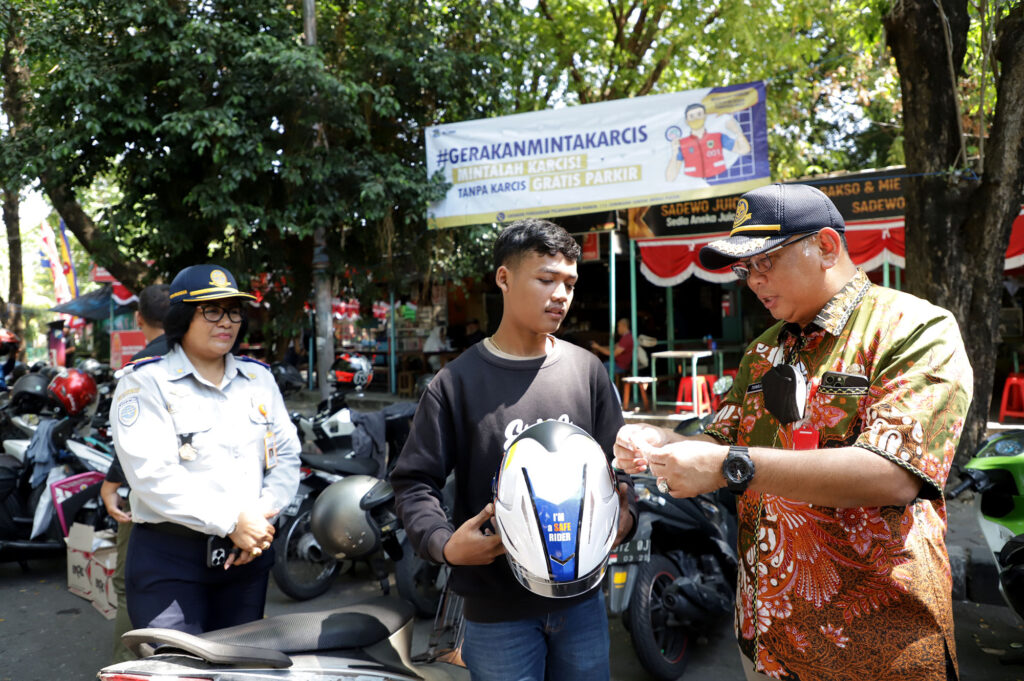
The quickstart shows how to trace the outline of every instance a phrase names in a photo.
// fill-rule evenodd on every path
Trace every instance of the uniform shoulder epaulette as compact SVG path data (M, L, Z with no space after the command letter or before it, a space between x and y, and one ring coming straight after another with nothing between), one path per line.
M119 378L124 375L133 371L142 366L160 361L165 358L162 356L151 356L149 357L144 357L129 361L120 369L115 372L114 377Z
M252 357L243 355L239 355L235 357L239 360L247 362L256 364L261 366L269 371L270 367L267 363Z
M148 357L144 357L134 360L128 362L125 366L132 366L135 368L148 364L160 361L165 358L162 356L150 356Z

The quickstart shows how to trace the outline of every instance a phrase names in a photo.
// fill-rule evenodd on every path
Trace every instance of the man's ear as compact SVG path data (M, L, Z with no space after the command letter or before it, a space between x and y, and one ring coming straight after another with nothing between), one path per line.
M509 285L510 271L506 266L502 265L497 270L495 276L496 284L503 293L508 293L509 289Z
M837 265L843 251L841 238L837 231L831 228L824 228L818 234L819 251L822 259L822 264L825 269L831 268Z
M143 320L140 312L137 309L134 313L134 320L136 327L141 329L143 324Z

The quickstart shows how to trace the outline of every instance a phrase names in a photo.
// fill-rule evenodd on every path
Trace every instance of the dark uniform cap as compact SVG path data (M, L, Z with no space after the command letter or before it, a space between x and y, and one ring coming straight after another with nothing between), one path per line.
M199 302L211 300L230 298L244 298L255 299L254 295L239 291L234 277L227 269L214 265L205 264L190 266L180 271L173 280L169 289L169 297L171 302Z
M738 200L733 226L728 238L710 242L701 249L699 256L701 264L708 269L720 269L742 259L760 254L782 243L794 235L820 231L827 226L839 232L845 232L845 222L833 202L821 191L808 185L792 184L772 184L747 192Z

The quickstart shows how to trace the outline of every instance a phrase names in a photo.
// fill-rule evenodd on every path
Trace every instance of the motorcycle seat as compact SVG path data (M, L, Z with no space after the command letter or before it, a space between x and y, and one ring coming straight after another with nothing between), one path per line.
M412 620L414 613L412 605L400 599L380 597L367 602L324 611L279 615L198 635L163 629L139 629L124 634L122 639L130 649L136 650L144 643L157 643L156 655L180 650L216 664L239 665L255 665L273 668L291 667L289 655L334 650L363 649L384 641Z
M338 454L334 453L324 454L303 453L300 458L303 464L316 469L340 475L366 475L375 476L379 467L378 462L371 457L353 457L346 454Z

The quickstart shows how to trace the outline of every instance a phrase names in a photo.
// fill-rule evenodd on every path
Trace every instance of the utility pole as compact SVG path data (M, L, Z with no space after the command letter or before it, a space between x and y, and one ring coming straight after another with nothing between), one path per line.
M329 396L328 373L334 361L334 340L332 318L332 299L330 278L328 271L329 261L326 244L326 228L319 225L314 232L314 249L311 263L314 275L316 334L315 342L316 354L317 383L321 399L325 399ZM316 46L316 0L303 0L303 21L305 44L311 47ZM319 144L320 136L319 129L314 136L314 145Z

